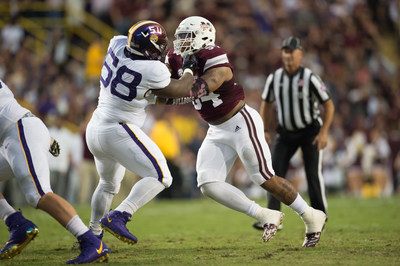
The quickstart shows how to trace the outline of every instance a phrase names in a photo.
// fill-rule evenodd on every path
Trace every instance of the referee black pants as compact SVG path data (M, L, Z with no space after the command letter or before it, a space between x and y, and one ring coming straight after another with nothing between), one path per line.
M320 126L317 120L314 123L304 129L293 132L287 131L280 127L278 128L275 143L272 154L272 164L276 175L280 177L285 178L289 165L290 160L300 146L302 151L309 194L311 206L326 213L326 202L324 184L322 176L322 161L318 149L317 144L313 145L312 143L319 131ZM270 194L268 194L268 208L276 210L281 210L281 202Z

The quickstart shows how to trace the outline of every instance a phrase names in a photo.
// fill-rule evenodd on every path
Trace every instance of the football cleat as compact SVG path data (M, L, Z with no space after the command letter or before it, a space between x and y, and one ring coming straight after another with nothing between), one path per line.
M100 221L100 226L105 230L109 232L113 235L120 240L129 244L133 244L137 243L137 237L130 233L126 226L126 223L131 220L131 214L114 210L105 215Z
M316 245L319 241L321 234L321 232L314 232L316 233L312 233L306 234L305 240L304 241L302 247L315 247Z
M257 222L253 223L253 228L257 229L258 230L264 230L264 228L261 222ZM279 231L283 229L283 224L280 224L277 229L277 231Z
M89 230L87 232L77 238L79 242L79 247L81 252L77 258L67 261L67 264L81 264L88 263L103 262L107 262L111 249L108 248L105 243L96 236Z
M30 242L32 240L38 235L39 231L36 225L32 222L24 218L21 212L16 212L7 217L5 222L9 229L10 233L10 238L0 252L0 260L6 259L10 259L17 255L21 253L21 252Z
M281 211L272 210L268 209L269 213L268 215L269 217L270 222L265 223L263 227L264 231L262 238L264 242L269 242L275 235L277 231L279 226L280 226L284 216L284 213L280 212Z
M321 232L323 231L327 217L327 215L323 212L319 210L309 207L301 216L306 226L306 234L305 239L302 245L304 247L315 247L319 241L321 236Z

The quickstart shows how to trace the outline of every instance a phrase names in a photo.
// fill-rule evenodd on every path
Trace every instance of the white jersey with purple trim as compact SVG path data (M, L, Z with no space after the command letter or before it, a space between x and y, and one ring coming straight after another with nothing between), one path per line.
M116 36L111 40L102 71L100 80L101 88L98 106L88 124L86 130L86 140L89 150L93 154L100 179L92 200L92 207L96 209L96 214L92 215L91 224L96 223L109 209L111 202L104 200L105 195L118 193L126 169L147 180L138 184L152 182L154 186L150 188L139 188L135 185L132 191L136 189L135 195L142 192L149 193L148 189L162 189L171 185L172 177L166 159L158 146L141 128L146 117L145 108L150 104L155 104L155 98L149 89L162 89L169 85L171 80L169 71L166 65L159 61L153 60L140 60L130 55L125 48L128 37L122 36ZM147 178L153 178L157 181L148 181Z
M24 115L30 111L18 104L12 92L9 88L4 82L0 80L0 146L1 144L1 140L4 133L6 129L10 126L14 124Z
M149 89L162 89L169 85L171 75L166 65L157 60L140 60L130 57L125 48L127 41L127 36L115 36L110 42L104 64L102 68L100 82L100 94L97 108L95 112L97 117L109 122L119 122L132 123L140 127L143 125L146 115L145 107L155 102L155 98Z

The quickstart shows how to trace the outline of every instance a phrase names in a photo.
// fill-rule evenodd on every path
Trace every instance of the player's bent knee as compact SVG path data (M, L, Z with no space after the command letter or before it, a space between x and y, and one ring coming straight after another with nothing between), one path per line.
M38 205L41 200L48 194L54 192L50 189L44 189L44 195L39 195L36 191L34 192L32 191L28 193L25 193L25 197L28 204L34 208L37 208Z
M173 178L170 176L164 176L164 177L161 183L167 188L169 188L172 184Z
M212 194L213 188L213 184L217 183L215 182L206 182L208 183L204 183L199 186L200 190L201 191L203 195L210 197L213 193Z
M218 175L212 171L211 170L209 171L199 170L201 171L198 171L197 179L197 183L199 188L205 184L216 182L219 180L216 178Z
M27 194L25 197L28 204L34 208L37 208L38 203L40 199L40 196L38 195Z
M105 192L111 194L117 194L119 192L120 188L120 184L114 184L110 182L100 182L99 185L99 189L100 189Z
M206 196L207 196L206 191L206 187L205 189L206 185L204 184L199 187L202 194Z

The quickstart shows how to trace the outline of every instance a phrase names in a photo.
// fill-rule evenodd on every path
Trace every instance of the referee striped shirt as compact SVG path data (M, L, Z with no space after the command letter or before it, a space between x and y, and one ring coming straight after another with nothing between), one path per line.
M275 72L270 74L267 78L262 97L263 100L270 103L276 101L278 113L278 122L280 126L289 131L295 131L302 129L311 124L316 120L322 125L322 120L320 116L319 105L320 104L330 99L330 95L327 91L326 87L318 75L314 74L310 69L301 66L295 74L291 76L282 68L277 69Z

